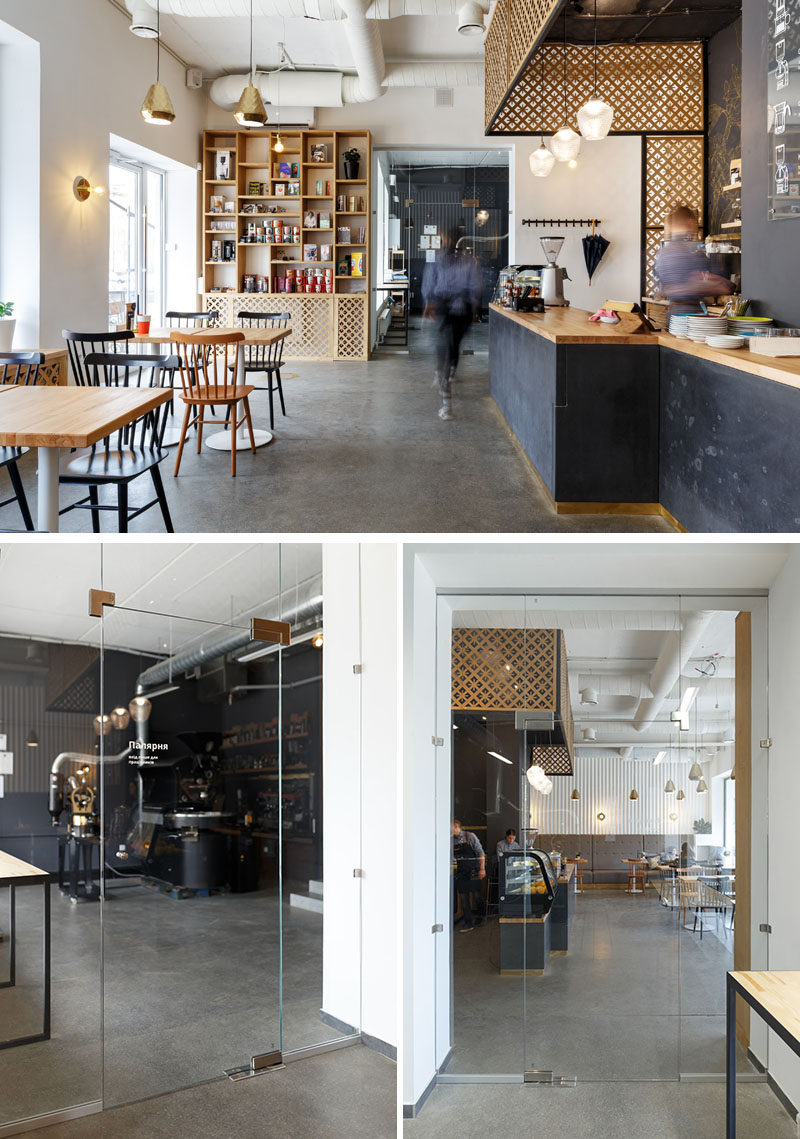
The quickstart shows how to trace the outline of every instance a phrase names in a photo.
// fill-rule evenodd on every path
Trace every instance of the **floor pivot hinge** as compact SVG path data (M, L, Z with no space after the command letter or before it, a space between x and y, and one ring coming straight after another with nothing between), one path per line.
M531 1070L524 1073L524 1083L535 1084L557 1087L575 1087L577 1083L577 1077L573 1076L558 1076L549 1071L539 1070Z
M238 1081L281 1069L285 1067L280 1050L252 1057L249 1064L227 1070L223 1073L232 1081Z

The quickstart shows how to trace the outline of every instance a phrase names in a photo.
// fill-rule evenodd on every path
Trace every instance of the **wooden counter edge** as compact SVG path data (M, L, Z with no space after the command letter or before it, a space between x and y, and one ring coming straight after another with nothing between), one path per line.
M578 345L582 344L607 345L658 346L658 335L647 332L619 331L620 325L589 324L589 311L576 308L555 306L545 310L543 314L522 313L507 309L495 302L490 302L490 309L518 324L527 330L557 345ZM557 318L560 323L573 324L574 330L562 331L546 325L548 317L554 322ZM622 326L638 324L638 317L623 314Z
M800 358L789 358L782 364L777 362L774 358L762 357L750 352L748 348L732 349L721 349L677 338L668 333L660 333L657 338L660 347L668 349L725 366L765 379L800 388Z

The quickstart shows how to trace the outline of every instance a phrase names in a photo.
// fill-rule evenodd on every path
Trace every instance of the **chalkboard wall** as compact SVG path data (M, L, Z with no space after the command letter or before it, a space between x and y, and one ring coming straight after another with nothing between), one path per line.
M773 316L780 324L800 327L800 289L797 284L800 273L800 220L769 221L767 211L768 177L768 148L766 90L768 6L764 0L743 0L742 9L742 211L743 224L742 253L743 293L757 302L753 312Z

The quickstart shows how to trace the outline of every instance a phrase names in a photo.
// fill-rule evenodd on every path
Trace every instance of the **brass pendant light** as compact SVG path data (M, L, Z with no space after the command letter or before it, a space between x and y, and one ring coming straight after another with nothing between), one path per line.
M175 120L175 112L167 90L160 81L160 0L157 2L157 35L156 39L157 53L157 67L156 82L150 86L141 108L141 116L147 122L153 125L169 125Z
M571 794L571 800L575 801L580 800L580 792L576 787Z
M589 141L601 140L608 135L614 117L614 109L602 100L597 94L597 0L595 0L594 11L594 85L592 98L577 112L577 120L582 137Z
M677 793L676 797L676 801L683 801L685 798L685 793L681 788Z
M635 788L631 790L629 797L631 801L635 801L639 799L639 796L637 791Z
M249 83L243 90L234 115L235 119L239 125L247 127L249 126L262 127L267 123L267 116L263 101L260 94L253 81L253 4L251 0L250 5L250 54Z

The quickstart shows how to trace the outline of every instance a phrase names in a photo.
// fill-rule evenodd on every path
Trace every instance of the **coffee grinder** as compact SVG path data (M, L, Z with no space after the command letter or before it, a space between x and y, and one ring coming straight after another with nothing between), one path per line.
M570 302L563 297L563 280L570 280L566 269L556 264L558 256L565 240L564 236L555 235L541 237L540 241L548 264L541 271L541 296L546 306L568 306Z

